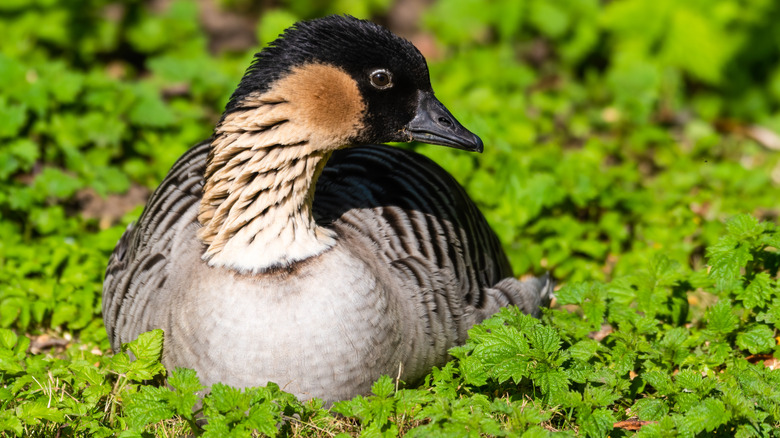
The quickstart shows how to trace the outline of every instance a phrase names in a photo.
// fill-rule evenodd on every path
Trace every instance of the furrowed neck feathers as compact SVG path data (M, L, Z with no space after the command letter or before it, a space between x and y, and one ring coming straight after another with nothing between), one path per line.
M312 212L315 183L332 151L346 146L362 129L365 107L356 83L347 73L333 66L315 63L292 68L288 74L271 84L267 91L247 95L224 115L215 132L205 174L204 194L201 201L198 219L202 226L197 235L207 246L203 257L210 265L230 268L238 271L255 273L278 267L284 267L324 252L335 244L335 237L331 231L316 225Z

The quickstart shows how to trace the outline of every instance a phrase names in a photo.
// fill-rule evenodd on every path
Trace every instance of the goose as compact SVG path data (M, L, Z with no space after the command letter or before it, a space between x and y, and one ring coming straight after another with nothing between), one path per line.
M330 403L370 392L371 384L383 374L392 375L411 385L448 360L448 349L465 342L469 328L511 304L534 316L550 300L552 281L546 277L517 281L495 234L463 188L443 169L423 155L380 143L417 141L477 152L484 150L482 140L462 126L434 95L425 58L411 43L376 24L347 16L333 16L295 23L256 56L239 83L210 139L192 147L177 161L148 201L139 220L125 231L110 258L103 288L103 318L114 352L143 332L158 328L164 331L163 365L195 369L204 386L219 382L241 388L274 382L302 399L318 398Z

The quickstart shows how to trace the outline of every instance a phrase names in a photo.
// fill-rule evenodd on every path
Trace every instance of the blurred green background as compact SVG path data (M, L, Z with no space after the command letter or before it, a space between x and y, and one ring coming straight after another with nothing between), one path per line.
M777 424L777 372L758 364L778 357L777 217L780 191L780 3L776 0L260 0L0 0L0 436L152 436L169 436L200 429L186 421L199 388L174 375L175 390L142 382L159 372L160 336L134 345L149 356L130 365L127 354L110 355L101 315L101 288L108 257L126 226L138 217L148 196L182 152L210 135L224 105L255 53L293 22L337 12L375 20L414 42L429 60L434 90L455 116L486 142L483 155L426 145L406 145L434 158L464 185L498 233L518 275L551 272L561 285L559 307L546 313L536 332L505 311L489 328L475 327L469 345L452 351L458 360L434 371L425 388L404 394L424 397L398 410L393 425L405 430L421 424L420 437L444 423L456 430L517 433L540 423L589 436L612 434L613 422L635 416L658 421L642 430L646 436L712 430L743 436L767 435ZM530 348L535 374L513 380L486 378L494 363L477 355L480 342L503 330L515 330L511 344L532 333L547 333L544 349ZM332 436L330 429L371 434L388 427L385 402L402 403L385 377L381 397L344 404L340 413L373 405L382 421L375 424L332 416L315 404L293 410L304 423L297 436ZM242 393L223 387L205 406L229 399L223 411L244 422L250 399L273 389ZM257 406L280 411L284 396L277 394ZM274 434L281 412L265 417L264 429ZM227 436L218 429L220 415L211 415L214 436ZM560 393L550 392L555 378Z
M660 252L690 269L703 266L704 249L723 231L723 221L741 212L776 220L780 178L780 4L775 0L458 0L333 0L250 1L246 0L128 0L2 0L0 8L0 326L23 330L77 331L84 338L103 341L99 291L107 258L126 225L137 217L146 198L181 153L210 134L227 99L255 53L293 22L332 13L347 13L377 21L413 41L428 58L437 95L465 125L484 138L485 154L477 155L424 145L412 145L447 168L468 189L500 236L518 274L551 272L562 282L604 280L645 267Z

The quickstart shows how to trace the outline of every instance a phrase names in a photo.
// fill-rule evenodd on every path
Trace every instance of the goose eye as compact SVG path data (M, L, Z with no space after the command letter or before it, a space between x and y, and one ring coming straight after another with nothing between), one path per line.
M393 86L392 78L392 74L388 71L383 69L379 69L371 73L370 78L371 85L380 90L389 88Z

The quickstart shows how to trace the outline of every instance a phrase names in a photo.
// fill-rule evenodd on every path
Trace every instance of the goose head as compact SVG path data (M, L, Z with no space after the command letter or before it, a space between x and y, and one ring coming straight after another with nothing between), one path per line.
M301 22L290 28L256 56L227 106L225 117L257 105L257 97L270 93L289 105L289 119L300 119L299 128L325 136L327 140L340 144L329 144L322 147L339 147L361 144L416 141L482 152L482 140L464 128L434 95L425 58L413 44L376 24L348 16L331 16L324 18Z

